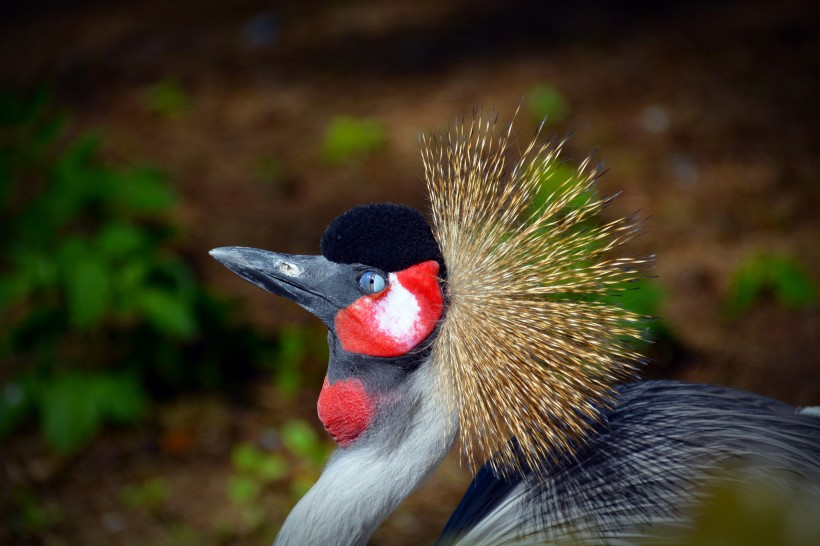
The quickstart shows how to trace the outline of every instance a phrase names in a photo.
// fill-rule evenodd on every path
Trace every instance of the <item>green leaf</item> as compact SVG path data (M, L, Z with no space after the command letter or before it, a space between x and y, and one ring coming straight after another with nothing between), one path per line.
M277 480L287 475L289 468L287 460L283 457L276 454L269 454L264 452L254 445L246 442L236 446L232 453L232 463L237 472L252 476L262 482L268 482Z
M301 366L307 356L308 348L308 342L305 330L295 327L285 327L280 333L276 359L275 382L280 394L287 396L295 395L301 384Z
M278 480L283 478L289 473L289 465L287 460L282 456L275 454L267 454L262 458L257 467L256 474L262 482L269 482Z
M27 249L20 252L15 252L13 260L18 270L19 274L25 276L31 289L50 289L56 286L59 281L59 275L58 266L54 256L49 252L36 249Z
M12 504L13 524L11 530L14 535L18 533L40 535L48 532L52 527L63 519L63 515L59 507L51 502L44 502L41 497L32 486L21 485L11 488Z
M0 386L0 439L4 438L11 432L24 422L31 412L34 400L33 399L31 389L24 381L12 381Z
M51 146L60 135L66 126L67 118L65 115L57 115L49 119L44 120L42 124L36 129L33 140L33 147L35 148L37 155L41 155L49 146Z
M80 376L71 374L59 377L48 383L44 388L39 400L43 433L50 446L58 452L67 453L75 450L84 444L95 435L101 423L101 416L92 392L94 387Z
M92 438L104 421L125 423L135 421L141 414L145 405L145 396L140 385L131 376L102 373L96 374L67 373L45 381L37 398L41 416L41 423L44 435L53 449L64 453L74 451Z
M167 78L149 87L144 94L144 103L149 110L164 117L173 119L182 117L191 107L191 101L189 96L179 82L172 78Z
M81 329L88 329L98 326L103 317L110 300L110 284L106 268L95 256L87 255L79 259L68 267L67 274L66 297L69 314L69 319L72 325Z
M11 164L14 159L12 150L4 149L0 147L0 211L3 211L5 217L0 217L0 227L13 222L14 220L10 215L6 216L6 208L10 200L14 184L14 178L11 171Z
M113 202L119 209L128 214L156 214L166 211L174 205L176 199L174 193L161 174L157 170L146 168L135 168L125 171L111 173L110 180Z
M18 240L37 247L42 248L55 244L55 234L67 226L80 215L83 207L85 184L88 177L79 172L73 179L61 178L55 175L29 205L22 210L14 227Z
M319 439L314 429L305 422L301 420L289 420L281 426L280 433L283 444L295 455L301 458L309 460L315 464L321 464L326 457L325 446Z
M20 97L10 92L4 90L0 90L0 127L6 127L19 124L22 117L23 102Z
M261 491L261 486L255 478L244 475L235 475L230 478L228 484L228 494L229 498L233 504L240 506L256 501Z
M137 420L142 414L147 403L145 393L141 385L131 375L117 375L101 374L92 381L94 388L93 396L99 409L101 415L107 422L124 423L131 423Z
M10 92L4 91L0 91L0 127L19 126L25 126L33 123L41 114L51 97L47 89L43 88L39 88L32 94L24 98Z
M660 304L663 298L663 292L660 285L656 282L651 281L647 279L641 279L640 281L632 283L619 293L621 295L616 302L623 308L637 314L649 317L658 315Z
M147 243L147 237L145 232L132 225L125 224L117 222L112 222L105 225L97 236L94 245L97 251L102 255L113 258L121 258L139 250Z
M254 171L256 176L261 182L275 186L280 186L285 170L283 163L280 159L269 156L263 156L257 159Z
M25 275L16 272L11 275L0 278L0 312L4 311L11 304L20 299L29 293L33 284L32 279Z
M555 201L557 196L565 193L572 188L577 188L584 182L577 177L575 170L562 163L552 163L548 165L534 164L530 167L539 171L539 182L537 194L533 198L530 207L531 211L539 210ZM598 198L598 192L592 187L581 192L566 204L566 213L579 208Z
M669 326L659 319L661 303L665 294L662 286L656 281L649 279L641 279L622 286L604 298L604 301L646 318L643 324L648 335L646 339L638 342L638 347L642 348L651 341L673 338Z
M132 508L141 508L153 511L157 510L164 504L170 493L170 488L166 480L160 477L156 477L147 480L140 485L126 485L121 492L121 499L124 504Z
M261 462L263 456L260 450L252 444L244 442L234 448L231 459L234 467L237 471L245 473L253 473Z
M72 142L66 150L62 153L54 167L55 173L65 179L81 183L76 173L84 174L89 168L98 169L94 165L97 154L101 146L102 136L99 132L89 132L84 134Z
M564 120L568 116L570 108L566 99L555 87L548 84L541 84L531 89L527 98L527 108L532 115L539 121L544 120L548 123L558 123Z
M197 327L193 314L193 309L182 299L177 295L155 288L147 288L141 292L136 303L137 307L143 311L150 322L159 330L164 333L185 339L189 338L195 334Z
M33 123L41 116L48 106L52 98L52 92L48 89L44 87L39 87L28 97L23 102L23 107L20 112L24 115L19 120L22 125L28 125Z
M335 164L362 157L384 148L387 142L387 133L382 123L374 119L361 119L345 116L337 116L331 120L326 130L322 150L322 157L327 163Z
M737 316L748 310L754 304L765 285L766 274L760 267L753 263L741 266L736 272L730 286L726 306L727 312L733 316Z
M807 273L799 263L790 258L781 258L772 264L771 276L775 287L775 296L779 304L788 308L802 308L816 301L816 287Z
M112 272L112 291L114 296L113 307L119 315L129 317L138 312L141 308L139 303L147 283L147 279L151 265L150 260L146 257L141 258L134 256Z
M56 246L54 250L54 256L60 270L60 274L64 278L68 270L76 263L84 259L90 253L87 241L82 237L78 235L72 235L61 240Z
M731 317L736 317L750 309L764 295L768 293L774 296L776 302L783 307L795 309L805 307L815 303L817 291L816 286L803 267L791 256L758 251L746 257L734 271L725 302L726 311Z
M194 277L189 267L182 260L161 258L153 255L151 263L153 267L151 278L157 287L165 288L173 292L178 295L180 299L190 303L195 297L197 292L201 288Z

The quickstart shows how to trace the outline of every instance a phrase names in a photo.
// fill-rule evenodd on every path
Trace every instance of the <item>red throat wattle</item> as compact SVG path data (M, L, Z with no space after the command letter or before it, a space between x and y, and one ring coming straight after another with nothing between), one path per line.
M324 381L317 405L318 415L326 430L341 447L347 447L353 443L370 424L375 410L373 400L367 393L362 382L358 379L349 379L337 382L330 386L327 376Z
M438 281L439 263L431 259L396 273L390 273L387 289L377 294L363 296L337 313L335 320L335 330L344 350L365 355L384 357L394 357L406 354L431 334L441 316L443 309L443 297Z

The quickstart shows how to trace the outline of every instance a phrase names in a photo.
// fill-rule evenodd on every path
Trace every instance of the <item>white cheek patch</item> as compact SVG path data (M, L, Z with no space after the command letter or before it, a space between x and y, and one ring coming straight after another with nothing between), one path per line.
M374 316L379 330L386 335L400 342L414 342L421 310L418 300L412 293L402 286L395 274L391 273L389 277L389 291L384 297L377 301L374 307Z

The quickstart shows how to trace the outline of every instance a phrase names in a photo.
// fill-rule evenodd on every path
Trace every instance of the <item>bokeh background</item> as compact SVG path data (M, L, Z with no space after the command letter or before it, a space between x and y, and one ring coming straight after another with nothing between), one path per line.
M564 157L570 167L592 152L610 168L598 191L622 194L608 211L612 217L641 210L647 231L631 245L635 253L657 253L657 277L646 284L636 306L657 317L645 375L730 385L802 405L820 403L817 287L820 271L817 210L820 203L820 9L814 2L567 2L455 0L237 1L43 1L4 6L0 24L0 387L0 542L4 544L269 544L291 506L316 478L331 446L314 413L326 359L323 326L296 306L245 284L207 256L208 249L225 245L253 246L293 253L315 253L326 223L355 204L388 200L426 209L417 138L421 130L435 130L479 108L513 118L519 141L528 141L546 115L545 136L573 134ZM372 544L427 544L437 535L470 480L453 455L421 490L411 496L375 535Z

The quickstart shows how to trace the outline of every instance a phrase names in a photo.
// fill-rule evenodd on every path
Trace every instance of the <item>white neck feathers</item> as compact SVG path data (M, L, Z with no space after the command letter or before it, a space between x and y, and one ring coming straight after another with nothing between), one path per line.
M453 444L457 426L455 418L446 411L445 404L435 393L434 365L427 361L407 379L407 390L402 396L403 400L388 410L398 422L407 420L403 426L392 428L390 423L374 424L380 428L371 437L365 437L349 448L337 449L317 483L298 503L288 517L275 542L276 546L331 545L364 545L379 526L399 504L423 482L441 462Z

